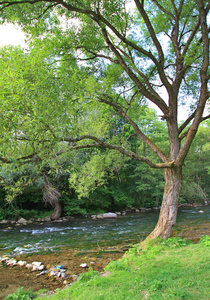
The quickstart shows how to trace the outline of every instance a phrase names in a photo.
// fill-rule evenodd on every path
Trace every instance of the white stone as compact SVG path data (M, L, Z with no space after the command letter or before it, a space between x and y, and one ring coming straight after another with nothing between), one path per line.
M115 213L104 213L103 216L103 218L116 218L117 216L117 214Z
M85 268L89 267L88 266L87 263L84 263L80 265L80 267Z
M36 266L38 265L33 265L32 270L33 271L41 271L45 269L45 266L44 265Z
M6 261L7 265L9 265L13 266L17 264L17 260L13 259L10 259Z
M53 271L51 271L49 275L52 276L56 276L57 272Z
M27 224L27 220L23 218L21 218L16 222L19 224Z
M2 262L6 261L10 259L11 258L7 256L3 256L1 259Z
M47 271L43 271L38 274L36 275L39 276L44 275L48 272Z
M1 222L0 220L0 224L8 224L10 222L7 220L2 220Z
M38 270L41 271L45 269L45 267L46 266L42 265L38 267Z
M34 266L30 263L28 263L27 265L26 263L26 268L30 269L31 268Z
M204 211L202 210L200 210L199 213L204 213Z
M21 261L21 260L17 262L17 265L22 266L20 267L27 265L27 262L25 261Z
M37 266L38 267L42 265L42 263L40 262L35 262L37 261L33 262L32 263L33 266Z

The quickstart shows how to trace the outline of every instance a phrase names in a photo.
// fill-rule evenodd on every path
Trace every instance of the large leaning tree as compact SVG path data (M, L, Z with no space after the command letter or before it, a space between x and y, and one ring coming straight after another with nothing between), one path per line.
M74 149L103 147L115 150L137 161L147 163L151 168L162 169L164 173L165 187L158 223L149 238L160 236L167 239L170 235L172 227L176 222L178 204L182 182L182 167L200 123L210 115L204 117L204 110L210 95L208 84L210 76L209 67L209 18L210 2L206 0L98 0L0 0L0 15L2 22L18 22L34 41L38 38L44 43L48 43L49 59L43 61L49 68L54 64L60 84L53 84L53 75L45 80L42 66L40 69L40 75L49 87L49 90L41 92L41 83L38 89L32 78L29 85L30 95L21 87L19 91L21 104L28 97L29 110L34 104L35 98L39 97L39 109L33 112L32 124L24 130L20 128L30 119L32 114L27 113L25 121L16 120L20 127L14 132L7 138L8 146L15 137L15 143L24 144L24 155L15 158L15 163L38 160L42 157L54 157L62 152L62 143L66 151ZM104 121L108 116L111 123L116 114L133 129L133 134L155 153L157 160L153 160L126 147L126 143L101 134L106 126L104 122L98 131L94 129L90 121L97 120L97 110L103 111ZM152 140L142 128L139 114L143 111L139 108L144 100L154 104L160 111L162 122L167 123L169 147L167 151ZM53 116L56 124L60 121L54 110L59 109L64 105L67 111L77 103L77 110L72 109L72 118L66 113L61 113L59 117L63 120L58 131L52 123ZM178 123L179 106L183 104L189 109L189 113L180 126ZM1 155L1 162L10 165L12 161L5 150ZM74 131L70 123L77 119L75 112L79 112L80 123ZM45 107L47 114L46 119L39 120L37 113ZM89 75L88 79L78 77L82 69ZM73 60L75 64L75 73L69 70ZM9 120L13 119L12 108L8 109ZM57 104L53 109L46 99ZM11 99L15 92L15 82L14 89L9 91ZM68 89L74 86L75 95ZM41 124L34 135L33 129ZM68 84L68 73L72 74ZM4 94L6 102L8 90ZM16 126L10 122L10 126Z

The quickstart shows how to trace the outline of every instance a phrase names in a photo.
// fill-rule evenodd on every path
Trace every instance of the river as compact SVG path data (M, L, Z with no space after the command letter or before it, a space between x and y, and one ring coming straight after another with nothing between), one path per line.
M81 263L93 261L95 265L91 268L101 272L105 266L110 260L120 258L123 254L132 244L137 243L144 239L151 231L154 227L158 219L159 211L147 211L149 212L130 214L114 219L94 220L87 218L75 219L70 221L45 223L37 225L30 225L15 227L6 227L1 224L0 231L0 255L8 253L13 257L20 259L24 259L28 262L40 260L46 265L64 264L71 274L78 274L85 271L79 267ZM201 235L210 234L210 205L203 207L183 207L179 209L177 223L173 230L172 235L197 241ZM36 290L41 288L54 289L58 287L62 287L62 282L49 279L45 277L40 278L28 271L14 267L1 267L0 292L0 300L9 293L15 291L17 287L23 286L27 288L31 288Z

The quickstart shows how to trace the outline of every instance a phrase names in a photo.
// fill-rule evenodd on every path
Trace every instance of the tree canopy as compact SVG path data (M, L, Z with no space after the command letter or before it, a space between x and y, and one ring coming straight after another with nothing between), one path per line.
M200 123L210 115L204 117L203 113L210 94L208 87L209 77L209 1L172 0L162 1L151 0L117 1L110 0L98 1L49 1L37 0L9 1L0 1L0 17L3 22L18 22L27 33L31 41L29 52L15 49L1 49L2 70L1 89L2 145L0 159L4 165L16 168L30 162L36 162L37 174L41 173L45 164L56 165L61 156L70 155L69 150L100 147L115 150L137 161L145 163L153 168L163 169L166 182L159 222L150 237L160 236L169 237L172 226L176 223L177 208L182 182L182 167ZM166 123L168 130L168 145L161 145L156 138L150 138L150 128L156 124L142 124L141 116L148 112L145 103L151 101L161 112L162 121ZM129 146L128 141L133 135L151 149L156 156L148 156ZM178 125L178 107L181 103L190 108L190 113L182 124Z

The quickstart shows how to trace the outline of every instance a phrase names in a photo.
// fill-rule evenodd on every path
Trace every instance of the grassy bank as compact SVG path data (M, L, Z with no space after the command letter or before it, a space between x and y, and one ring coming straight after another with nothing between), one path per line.
M163 299L193 299L197 300L206 299L210 299L210 246L210 237L206 236L201 239L200 243L196 244L190 244L185 240L177 238L171 238L166 241L162 240L150 241L142 245L138 245L129 250L124 257L118 261L110 263L105 269L104 273L100 274L90 271L80 276L77 282L71 286L59 291L51 296L45 296L38 299L53 300L64 299L89 300L104 299L108 300L131 299L152 299L156 300Z

